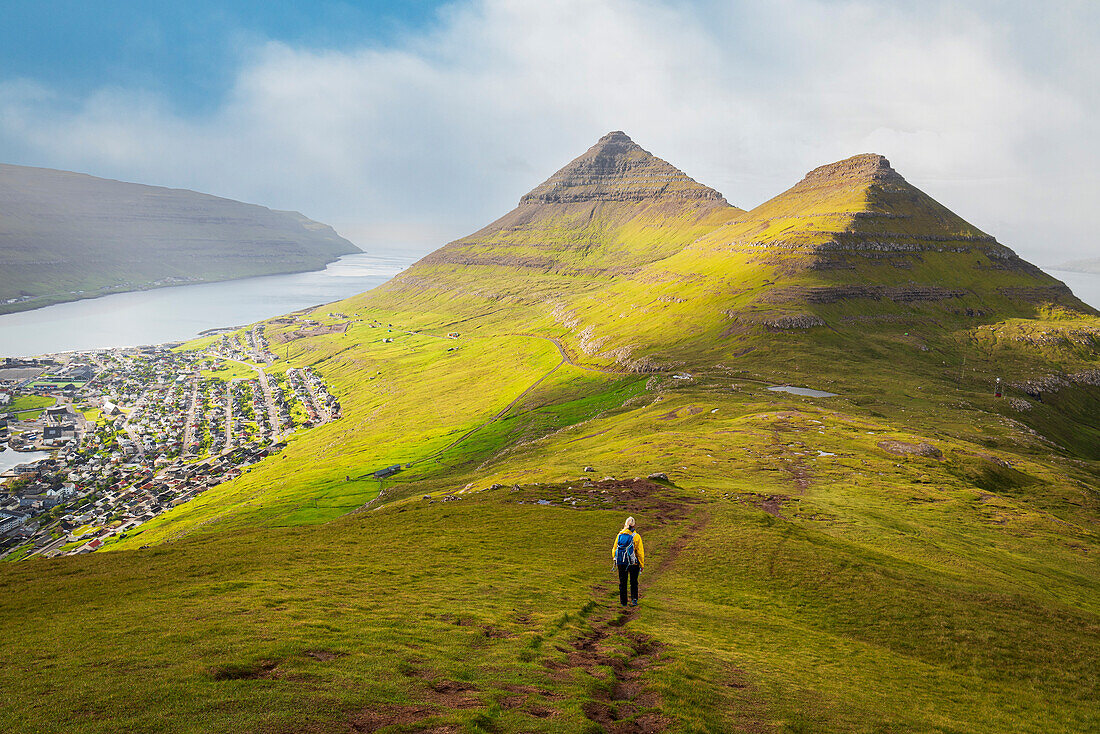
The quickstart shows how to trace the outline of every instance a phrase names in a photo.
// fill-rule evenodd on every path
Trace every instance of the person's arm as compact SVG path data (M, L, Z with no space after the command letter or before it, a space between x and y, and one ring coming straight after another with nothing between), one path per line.
M640 569L644 569L644 548L642 539L640 535L636 533L634 540L635 548L638 559Z
M613 565L616 563L617 557L616 559L618 539L618 535L617 533L613 541L611 552L611 558Z

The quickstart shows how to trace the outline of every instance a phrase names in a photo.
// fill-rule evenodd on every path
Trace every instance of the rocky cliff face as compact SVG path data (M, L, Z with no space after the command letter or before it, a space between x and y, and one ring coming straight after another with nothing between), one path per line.
M806 191L816 189L830 189L847 184L858 185L906 185L905 181L891 166L888 160L882 155L869 153L856 155L846 159L817 167L809 172L800 183L795 186L791 191Z

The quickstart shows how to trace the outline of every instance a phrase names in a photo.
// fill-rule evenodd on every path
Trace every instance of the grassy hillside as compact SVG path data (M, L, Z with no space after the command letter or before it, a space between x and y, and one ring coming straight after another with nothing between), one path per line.
M320 323L334 310L354 320L347 332L291 339L270 372L309 364L341 401L345 418L296 436L285 451L91 556L8 564L0 571L0 632L5 633L0 681L10 698L0 722L9 731L523 732L1079 732L1100 729L1095 703L1100 693L1100 490L1100 317L991 239L903 183L876 158L839 163L747 214L692 186L614 135L541 186L501 223L441 250L386 286L308 315ZM612 591L609 545L627 513L637 517L647 553L641 608L623 614ZM836 393L819 399L767 389L789 384ZM399 462L402 472L380 481L371 472ZM294 326L270 322L269 338ZM556 265L534 266L536 249ZM511 259L486 262L513 245Z
M111 293L188 282L220 280L318 269L357 248L330 228L294 212L278 211L195 192L114 181L68 172L0 164L0 314Z

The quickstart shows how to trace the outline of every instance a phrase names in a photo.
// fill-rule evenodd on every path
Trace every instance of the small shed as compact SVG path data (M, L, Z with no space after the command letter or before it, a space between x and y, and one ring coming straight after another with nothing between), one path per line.
M376 471L372 473L372 476L377 479L383 479L391 476L401 471L402 468L400 464L396 464Z

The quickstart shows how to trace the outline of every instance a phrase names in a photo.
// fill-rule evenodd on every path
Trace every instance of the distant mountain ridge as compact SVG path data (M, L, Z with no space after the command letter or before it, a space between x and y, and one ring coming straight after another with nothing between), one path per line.
M342 255L359 250L329 227L295 212L280 211L188 190L134 184L64 171L0 164L0 313L109 293L187 282L212 281L318 269Z

